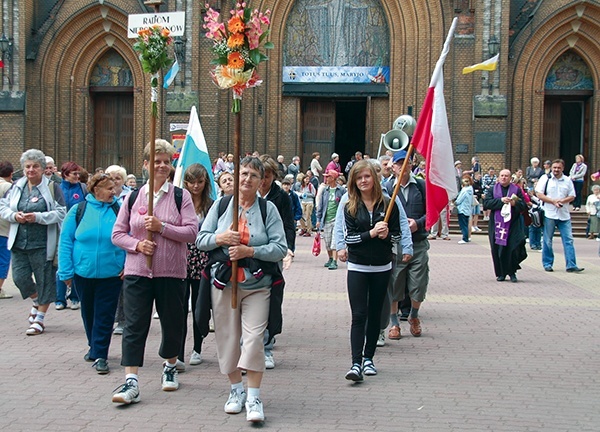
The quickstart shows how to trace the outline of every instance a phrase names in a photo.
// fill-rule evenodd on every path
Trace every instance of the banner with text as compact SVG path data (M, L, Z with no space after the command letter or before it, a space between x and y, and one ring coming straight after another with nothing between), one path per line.
M390 69L388 66L382 67L333 67L329 66L325 67L287 66L283 68L283 82L286 83L389 83Z

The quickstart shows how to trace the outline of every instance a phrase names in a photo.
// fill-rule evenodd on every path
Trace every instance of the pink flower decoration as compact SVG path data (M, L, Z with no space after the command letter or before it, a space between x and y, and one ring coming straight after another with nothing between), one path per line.
M80 195L76 193L74 195L73 193L73 198L77 200L78 199L80 198Z
M139 206L138 213L141 215L145 215L147 212L147 208L143 206L141 206L140 208Z

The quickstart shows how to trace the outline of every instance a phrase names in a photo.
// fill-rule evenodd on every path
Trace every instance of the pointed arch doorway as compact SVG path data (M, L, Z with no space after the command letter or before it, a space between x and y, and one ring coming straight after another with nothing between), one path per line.
M114 50L111 49L99 60L95 67L90 80L90 93L93 109L93 129L94 133L93 150L90 154L89 168L101 167L105 168L111 165L121 165L129 172L137 172L134 165L133 142L134 133L133 129L134 109L132 72L122 56Z
M589 155L590 124L592 107L591 103L593 94L594 85L588 65L575 51L569 50L559 57L551 69L546 79L545 88L544 113L544 131L541 158L548 159L562 158L566 164L565 169L567 173L577 154L583 154L586 159Z

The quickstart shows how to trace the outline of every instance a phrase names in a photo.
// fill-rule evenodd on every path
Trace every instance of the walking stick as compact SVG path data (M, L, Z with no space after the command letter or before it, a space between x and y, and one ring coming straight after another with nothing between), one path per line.
M401 180L405 173L409 163L410 158L414 149L412 142L408 148L406 157L403 164L391 197L390 200L390 205L388 206L384 220L384 222L388 222L391 216L392 204L394 203L400 189Z

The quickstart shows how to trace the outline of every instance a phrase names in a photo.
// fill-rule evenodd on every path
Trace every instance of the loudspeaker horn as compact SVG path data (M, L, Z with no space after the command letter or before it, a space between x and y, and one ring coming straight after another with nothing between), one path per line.
M392 129L385 134L383 139L383 143L385 147L393 152L395 152L406 149L409 144L409 138L407 134L401 130L396 129Z
M411 116L406 114L398 117L393 123L393 128L405 132L408 136L412 136L416 127L416 123L415 119Z

